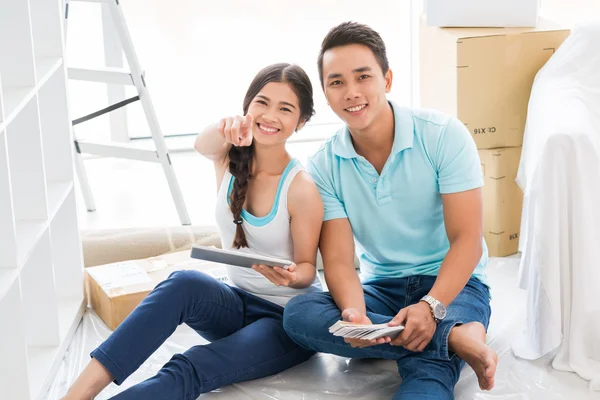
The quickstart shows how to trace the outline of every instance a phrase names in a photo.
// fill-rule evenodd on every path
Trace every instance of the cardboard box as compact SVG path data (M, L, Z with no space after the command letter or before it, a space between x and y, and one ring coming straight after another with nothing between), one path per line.
M501 257L513 254L518 252L518 248L523 198L522 190L515 181L518 169L521 153L521 147L479 150L484 179L483 196L484 222L484 237L488 246L489 256Z
M86 268L85 273L86 291L92 307L98 315L110 329L114 330L155 287L173 272L179 270L195 270L207 273L220 280L228 282L225 267L221 265L190 258L190 249L181 252L140 260L126 261Z
M529 98L535 75L570 34L570 30L549 30L553 23L540 19L539 28L439 28L427 27L422 18L421 22L420 51L420 90L421 106L436 109L457 116L467 127L472 134L479 149L522 146Z
M440 27L535 27L537 23L540 5L539 0L427 0L426 9L428 25Z

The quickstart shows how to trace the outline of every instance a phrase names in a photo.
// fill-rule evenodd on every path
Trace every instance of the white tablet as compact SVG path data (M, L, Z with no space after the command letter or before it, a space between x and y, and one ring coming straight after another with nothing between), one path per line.
M191 252L191 257L198 259L236 266L250 268L254 265L260 264L272 267L275 266L286 268L292 264L292 261L254 254L250 254L238 251L232 250L221 249L213 247L198 245L193 245Z

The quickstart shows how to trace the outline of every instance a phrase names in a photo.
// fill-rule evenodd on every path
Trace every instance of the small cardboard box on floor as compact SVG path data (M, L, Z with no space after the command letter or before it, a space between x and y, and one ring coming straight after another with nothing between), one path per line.
M126 261L85 268L85 275L86 287L89 301L97 314L110 329L114 330L155 287L173 272L179 270L196 270L209 274L222 281L227 281L225 269L222 265L190 258L190 249L180 252L139 260Z
M420 32L420 95L422 107L435 109L457 116L471 132L479 149L522 146L529 98L535 76L557 49L570 34L570 30L558 29L556 24L541 18L536 28L440 28L428 26L422 17Z
M495 257L501 257L513 254L518 252L518 248L523 196L522 190L515 181L518 170L522 147L517 147L496 149L484 149L479 152L484 177L483 198L484 220L484 237L488 247L489 255Z

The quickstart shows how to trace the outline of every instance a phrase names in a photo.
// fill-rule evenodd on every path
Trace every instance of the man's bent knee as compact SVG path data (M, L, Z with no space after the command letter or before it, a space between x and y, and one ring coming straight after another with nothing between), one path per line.
M307 345L305 339L311 337L318 336L323 329L327 332L326 326L329 322L333 313L339 313L337 307L328 293L310 293L301 295L295 297L288 302L284 309L283 325L286 332L295 342L304 347Z
M315 297L316 293L308 293L306 294L296 296L287 303L284 309L283 323L285 329L288 334L291 332L296 332L308 326L307 322L311 317L311 310L313 310L318 302Z
M453 394L454 388L460 376L460 373L463 363L460 359L454 358L449 361L441 359L431 359L422 354L413 354L398 361L398 372L402 378L402 382L394 400L416 399L449 400L454 398Z

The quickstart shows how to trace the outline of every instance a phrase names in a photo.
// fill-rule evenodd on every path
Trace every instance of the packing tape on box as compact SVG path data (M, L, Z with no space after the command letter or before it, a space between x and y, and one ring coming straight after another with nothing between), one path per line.
M126 261L124 262L116 263L109 265L97 267L91 267L86 270L90 275L99 285L105 292L109 291L114 294L113 289L149 282L151 280L147 272L134 261Z
M180 269L193 269L194 266L205 263L201 261L193 259L174 263L170 263L162 259L158 258L157 259L137 260L124 261L108 265L94 267L90 267L86 269L90 275L98 284L107 295L114 296L126 293L125 288L131 286L150 282L152 280L149 274L166 268L173 267ZM224 283L231 284L225 266L216 266L213 268L201 271Z

